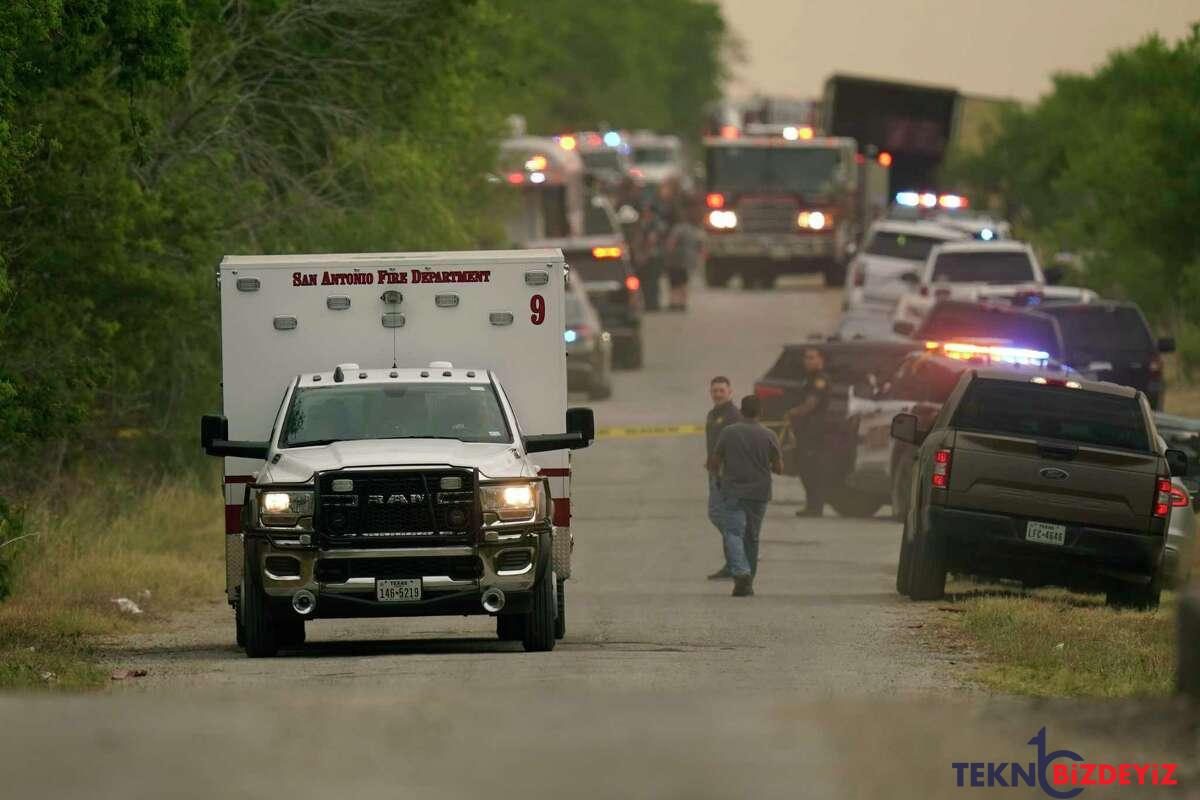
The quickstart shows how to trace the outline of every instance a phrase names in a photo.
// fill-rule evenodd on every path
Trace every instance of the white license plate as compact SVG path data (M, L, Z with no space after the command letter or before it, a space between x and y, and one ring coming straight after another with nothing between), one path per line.
M1029 521L1027 525L1025 537L1027 541L1062 546L1065 542L1066 525Z
M413 602L422 600L422 579L376 579L376 597L379 602Z

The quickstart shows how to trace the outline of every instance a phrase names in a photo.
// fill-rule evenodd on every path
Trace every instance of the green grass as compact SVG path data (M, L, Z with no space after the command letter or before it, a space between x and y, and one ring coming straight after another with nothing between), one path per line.
M946 625L966 635L970 647L983 658L973 677L982 685L997 692L1044 697L1084 697L1107 698L1169 694L1173 689L1175 660L1174 597L1165 593L1161 609L1154 612L1117 611L1105 607L1102 596L1081 596L1057 589L1015 593L1003 588L960 583L951 587L946 606L962 610L961 614L947 614Z
M7 599L0 604L0 688L76 689L97 687L108 683L108 672L99 667L91 642L98 636L132 632L164 621L169 613L185 606L196 596L219 596L223 578L223 514L218 479L209 478L204 485L185 481L147 486L111 477L88 481L78 480L69 487L26 500L20 524L10 524L7 539L15 529L30 536L2 550L7 570ZM144 612L138 616L121 612L112 599L122 597L132 599Z

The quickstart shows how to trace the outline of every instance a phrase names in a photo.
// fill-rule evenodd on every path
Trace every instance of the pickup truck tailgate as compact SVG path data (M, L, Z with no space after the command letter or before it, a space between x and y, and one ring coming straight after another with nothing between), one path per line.
M1151 532L1159 459L1158 455L1016 436L959 430L955 437L946 505L956 508L1020 515L1031 519L1068 522L1147 533Z

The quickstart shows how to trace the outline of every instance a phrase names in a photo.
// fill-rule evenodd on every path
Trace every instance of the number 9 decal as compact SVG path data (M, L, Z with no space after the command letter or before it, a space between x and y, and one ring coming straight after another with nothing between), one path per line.
M545 299L541 294L536 294L531 297L530 303L531 317L531 322L535 325L541 325L545 321L546 313L546 304Z

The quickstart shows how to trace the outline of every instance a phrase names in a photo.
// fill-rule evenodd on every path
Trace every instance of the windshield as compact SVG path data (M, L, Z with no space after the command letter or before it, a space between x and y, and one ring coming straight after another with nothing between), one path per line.
M1149 451L1149 441L1140 406L1135 398L1020 382L979 379L973 382L956 413L954 425L960 428L1022 436L1059 439L1096 446L1120 448L1145 452Z
M280 448L310 446L340 441L419 438L445 438L471 442L511 443L511 435L494 390L489 384L423 383L419 384L377 384L350 386L305 387L296 389L287 413L280 438Z
M668 148L646 147L637 147L634 151L634 159L636 164L643 165L648 164L652 165L667 164L672 163L674 159L672 150Z
M1053 320L1039 314L1029 313L1018 313L982 307L977 308L937 305L929 314L914 338L928 340L943 341L993 339L1002 340L1013 346L1034 349L1048 353L1052 359L1061 356L1060 336Z
M994 284L1008 284L1026 282L1034 280L1033 264L1025 252L949 252L939 254L933 268L932 280L947 282L972 282Z
M619 171L621 166L617 151L609 149L580 153L585 166L589 171L600 170L606 170Z
M1154 350L1154 345L1142 315L1136 308L1128 307L1107 308L1102 306L1082 308L1055 308L1051 306L1044 311L1058 320L1066 348L1070 351L1133 351L1142 352Z
M707 155L707 172L709 188L747 191L748 190L775 189L810 194L822 194L833 192L840 159L840 150L827 148L767 147L733 147L723 146L710 148Z
M933 246L943 243L945 239L916 235L883 231L877 231L872 237L866 248L866 254L924 262Z

